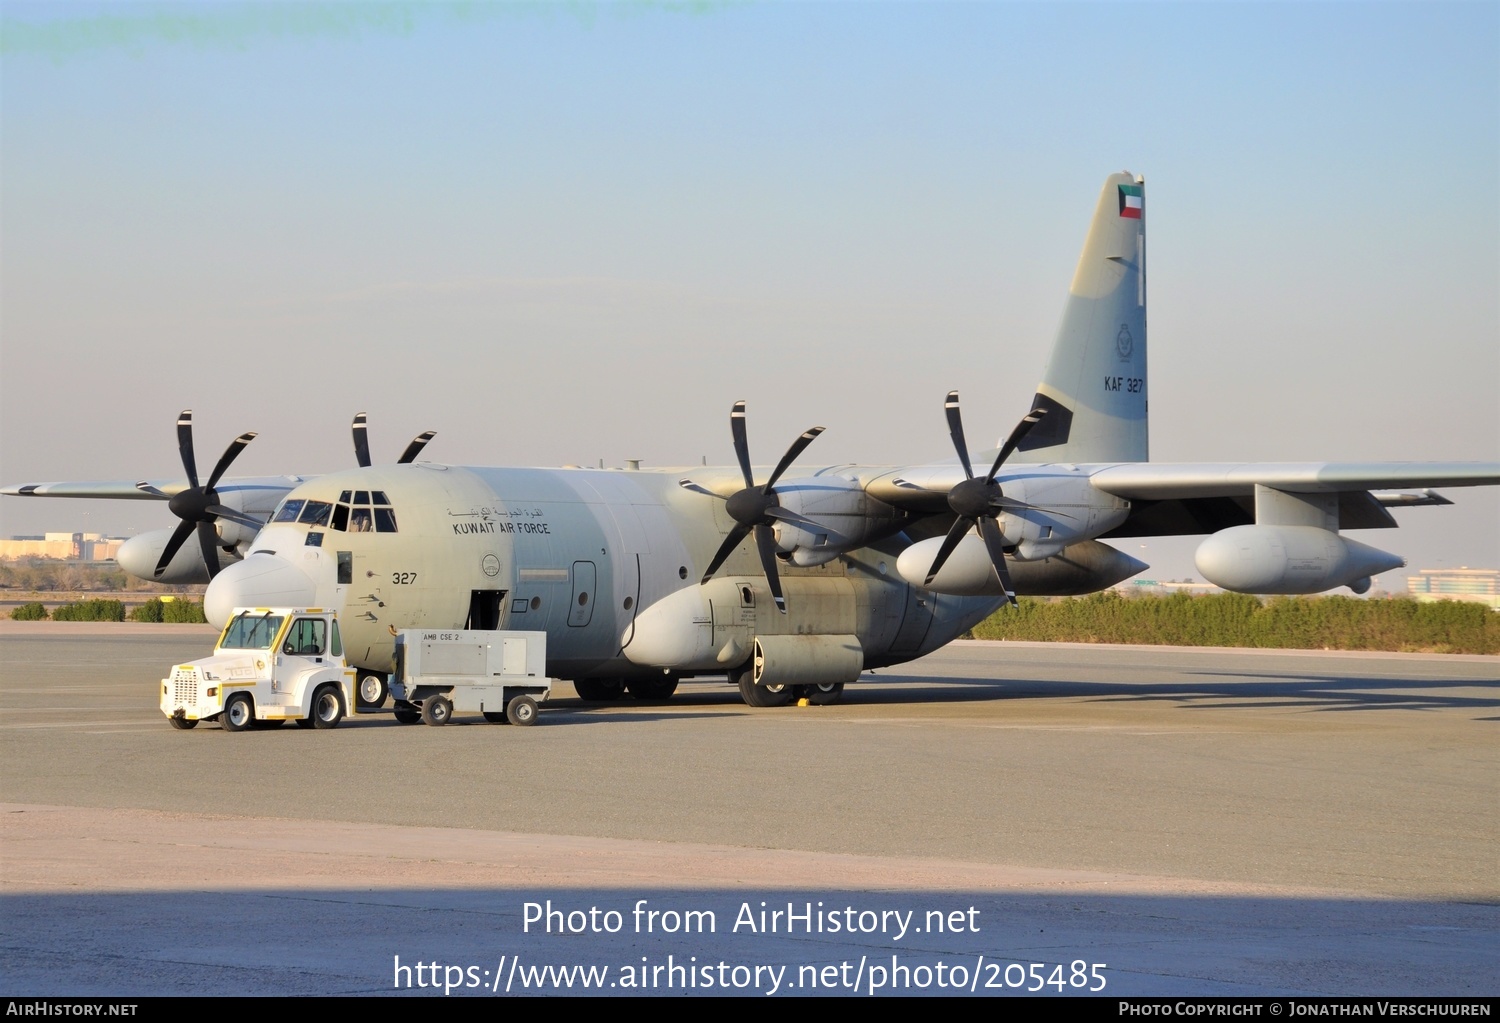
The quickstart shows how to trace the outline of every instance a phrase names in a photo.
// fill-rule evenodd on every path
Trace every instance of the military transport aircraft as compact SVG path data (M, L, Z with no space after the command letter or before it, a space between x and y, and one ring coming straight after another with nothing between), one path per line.
M1256 593L1311 593L1342 586L1364 593L1373 575L1405 564L1402 559L1339 535L1343 529L1395 526L1386 506L1450 503L1427 489L1410 495L1382 490L1500 484L1500 463L1155 464L1148 461L1144 181L1126 172L1109 176L1100 195L1045 374L1029 410L999 447L973 455L967 445L956 391L943 404L956 459L921 466L797 465L822 427L801 434L769 473L752 465L744 402L734 404L729 418L736 466L679 470L475 468L414 461L431 434L419 436L394 465L372 465L361 415L354 420L357 468L322 476L224 479L224 472L254 434L237 437L205 481L196 472L189 412L177 424L186 480L5 487L10 495L167 499L180 525L129 540L118 559L134 575L173 581L211 580L204 605L214 623L243 606L331 606L341 610L346 651L361 670L361 701L381 703L397 627L545 630L549 674L571 680L584 699L667 698L683 677L725 675L752 707L776 706L798 694L830 703L865 670L917 658L953 640L1018 594L1073 595L1106 588L1148 567L1099 540L1146 535L1207 534L1195 557L1202 576L1227 589Z

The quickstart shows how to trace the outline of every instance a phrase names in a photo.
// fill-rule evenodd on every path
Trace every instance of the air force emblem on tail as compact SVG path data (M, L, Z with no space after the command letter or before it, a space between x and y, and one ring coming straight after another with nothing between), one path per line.
M1123 218L1142 219L1144 206L1143 186L1139 184L1119 184L1118 188L1119 198L1119 216Z

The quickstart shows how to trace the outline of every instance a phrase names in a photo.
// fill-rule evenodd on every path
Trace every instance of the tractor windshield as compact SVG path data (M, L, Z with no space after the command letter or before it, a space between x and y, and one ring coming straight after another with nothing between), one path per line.
M266 613L255 614L251 612L244 612L231 621L220 644L220 649L269 649L280 630L285 617Z

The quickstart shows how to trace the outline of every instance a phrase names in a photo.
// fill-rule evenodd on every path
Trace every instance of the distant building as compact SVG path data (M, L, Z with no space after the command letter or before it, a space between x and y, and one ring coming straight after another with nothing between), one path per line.
M1454 600L1470 601L1485 604L1493 609L1500 610L1500 570L1459 568L1455 569L1425 569L1407 578L1408 592L1419 601Z
M0 542L0 559L43 558L73 561L113 561L126 538L106 537L97 533L81 533L49 532L42 536L18 536Z

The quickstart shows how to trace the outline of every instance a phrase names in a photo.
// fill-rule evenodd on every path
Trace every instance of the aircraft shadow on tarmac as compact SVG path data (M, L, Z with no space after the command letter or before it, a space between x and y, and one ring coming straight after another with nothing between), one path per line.
M1500 940L1500 906L1415 900L954 891L599 888L444 888L440 874L427 886L403 888L303 888L0 896L0 971L12 996L493 994L745 994L879 994L1042 994L1282 996L1483 995L1493 992L1493 953ZM787 907L823 928L785 922ZM774 934L761 911L784 911Z
M1190 672L1202 682L1095 682L1075 680L1001 679L929 676L912 679L888 674L847 687L840 707L884 705L960 704L1022 699L1086 699L1096 701L1150 701L1177 702L1185 709L1208 708L1297 708L1313 710L1500 710L1500 682L1478 679L1423 680L1361 675L1320 675L1289 678L1285 673ZM555 702L552 712L565 707L579 713L577 720L610 721L641 718L646 707L660 708L652 717L681 718L686 707L700 708L695 717L714 717L700 709L721 706L727 715L777 713L785 708L750 710L742 705L734 688L704 685L681 689L667 704L589 704L564 698ZM1476 690L1498 694L1494 697L1471 695Z

